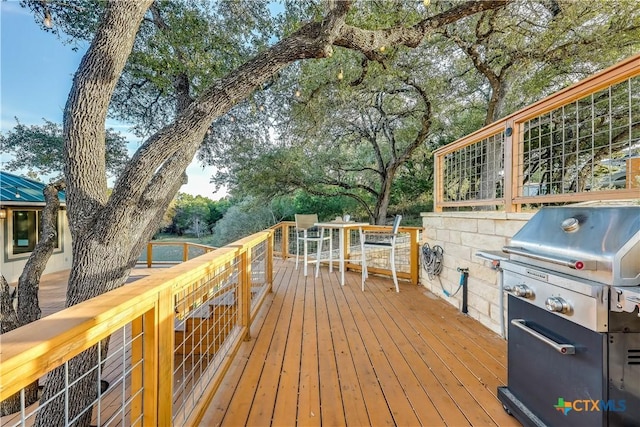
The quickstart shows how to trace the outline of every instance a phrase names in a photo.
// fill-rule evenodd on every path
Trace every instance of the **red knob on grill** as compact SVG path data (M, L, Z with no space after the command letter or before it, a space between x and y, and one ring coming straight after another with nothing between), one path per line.
M575 264L575 268L579 270L583 269L584 267L584 263L581 261L577 261Z

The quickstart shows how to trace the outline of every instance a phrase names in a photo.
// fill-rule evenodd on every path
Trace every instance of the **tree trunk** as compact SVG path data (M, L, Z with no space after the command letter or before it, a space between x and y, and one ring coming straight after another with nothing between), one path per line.
M14 309L10 289L5 277L0 275L0 310L1 314L0 318L1 334L17 328L20 326L16 313ZM20 391L0 402L0 416L3 416L18 412L21 408L21 404ZM38 384L36 381L24 389L25 393L25 400L32 403L37 400L37 390Z
M3 275L0 283L2 287L1 294L2 301L1 308L1 334L37 320L41 317L38 295L40 278L52 253L58 238L56 226L59 206L58 192L63 190L65 186L63 181L58 181L46 186L43 191L46 204L41 217L42 229L41 237L27 261L18 282L17 291L17 309L14 309L9 291L9 286ZM21 407L20 391L0 403L0 416L6 415L20 411ZM38 399L38 380L24 388L25 407L35 403Z
M395 175L395 169L392 171L387 171L381 181L381 186L376 203L375 210L375 224L380 225L385 225L388 210L388 206L390 201L391 184Z

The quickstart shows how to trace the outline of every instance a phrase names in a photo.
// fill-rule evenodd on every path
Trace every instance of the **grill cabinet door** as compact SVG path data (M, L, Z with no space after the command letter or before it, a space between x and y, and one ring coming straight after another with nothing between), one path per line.
M595 410L598 404L593 401L606 401L606 373L603 369L606 349L606 334L594 332L510 295L509 299L508 388L525 406L546 424L552 426L601 426L605 424L606 412ZM562 354L548 344L511 324L511 319L524 319L526 326L556 342L575 346L575 354ZM563 402L571 402L572 409L563 411L556 408Z

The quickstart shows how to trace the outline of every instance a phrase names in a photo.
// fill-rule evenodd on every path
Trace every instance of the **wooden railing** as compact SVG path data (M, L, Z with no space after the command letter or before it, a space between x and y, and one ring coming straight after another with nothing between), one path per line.
M435 152L435 177L434 208L438 213L447 208L462 208L491 205L503 206L506 212L520 211L525 204L565 203L592 200L632 199L640 197L640 111L637 106L640 102L640 55L635 55L604 71L556 93L442 148Z
M413 284L419 284L419 261L421 234L422 229L418 227L404 227L400 226L399 233L396 260L397 274L399 278L407 280ZM296 246L295 221L283 221L272 227L274 234L274 254L284 259L297 256L295 250ZM359 261L361 256L358 227L332 231L337 234L333 237L334 246L338 241L337 232L344 232L345 250L345 268L348 270L361 271L361 266ZM369 271L374 274L378 274L391 277L392 273L388 265L375 264L369 265ZM366 230L379 231L389 231L391 226L382 226L370 225L362 228ZM336 254L333 259L338 259ZM387 256L388 251L384 251Z
M91 405L84 409L93 413L93 424L101 425L111 422L123 425L197 425L230 365L242 341L248 339L251 323L272 285L273 231L268 230L253 235L59 312L2 335L2 351L0 355L0 401L7 398L60 366L67 367L62 395L68 404L75 374L89 376L98 371L100 380L111 375L109 387L104 391L97 384L93 389L97 395ZM90 348L98 348L96 362L85 372L74 372L70 360ZM51 402L41 402L23 409L12 422L16 425L29 425L33 423L33 414ZM74 424L68 409L59 414L60 424L69 425ZM98 343L111 336L108 355L101 355Z
M147 243L147 248L145 253L145 257L141 258L140 262L146 263L148 268L152 268L154 264L158 265L163 264L178 264L216 249L215 247L189 242L167 241L151 241ZM159 248L162 247L166 248L171 247L175 247L179 249L181 257L172 257L175 259L167 259L159 260L158 257L154 257L154 248Z
M69 403L77 377L95 378L91 403L82 410L92 414L92 425L197 425L222 381L242 342L248 338L251 324L272 286L274 245L281 257L295 256L295 232L293 222L286 222L218 249L212 249L207 253L151 275L2 335L2 351L0 355L0 401L19 392L35 381L42 380L60 367L66 368L60 397ZM402 227L398 255L398 277L418 283L420 228ZM1 425L31 425L37 413L52 402L36 403L0 420ZM360 270L360 263L348 262L349 258L360 259L358 228L347 230L346 250L347 268ZM73 364L74 357L94 348L97 354L91 365L79 373ZM62 426L75 424L73 411L67 409L59 414ZM380 268L372 266L370 272L391 275L388 266ZM110 339L108 353L100 354L105 339ZM108 387L101 389L101 380L108 382ZM371 229L388 229L388 227L367 226Z

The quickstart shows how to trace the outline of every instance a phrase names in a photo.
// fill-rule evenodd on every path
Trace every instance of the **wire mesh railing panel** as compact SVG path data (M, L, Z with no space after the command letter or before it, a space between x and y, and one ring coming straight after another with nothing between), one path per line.
M230 351L230 343L237 332L237 319L240 266L239 258L236 257L197 282L175 293L175 320L174 324L175 344L173 405L174 411L174 424L182 425L195 407L202 393L213 377Z
M132 348L142 348L144 331L132 336L132 328L128 325L121 328L108 339L89 349L50 372L39 380L38 401L29 405L26 388L21 391L21 406L18 412L4 416L0 420L1 426L17 426L48 425L52 423L59 425L142 426L144 422L142 412L132 410L132 404L136 399L140 404L145 396L141 381L132 381L132 377L142 378L142 374L144 362L142 358L131 359Z
M444 201L461 201L495 199L503 196L504 162L504 133L501 132L445 155L441 177L443 181Z
M281 225L273 228L273 251L277 253L281 253L282 254L285 248L283 248L283 231L285 228L285 226L281 224Z
M251 310L253 311L263 294L267 291L270 280L267 276L267 253L268 246L266 241L264 241L252 248L251 255Z
M528 197L632 188L640 188L639 170L640 166L640 77L635 76L522 123L519 136L521 157L518 166L518 195Z
M289 241L288 249L288 253L294 255L297 253L296 250L298 243L297 239L298 237L295 226L290 226L292 227L288 227L288 243Z
M411 273L411 233L400 231L396 239L395 259L396 271L398 272ZM367 248L367 266L370 268L376 268L388 270L391 275L390 256L390 251L386 249L375 250L377 249ZM358 229L350 229L349 234L350 247L349 250L351 260L359 264L361 262L362 252L360 242L360 234Z
M395 256L395 264L397 272L411 273L411 241L409 233L400 233L396 239ZM376 268L385 270L389 270L389 274L391 274L390 254L390 249L383 249L367 248L366 252L368 268ZM354 247L351 258L360 261L362 252L359 244L356 249L355 245Z

